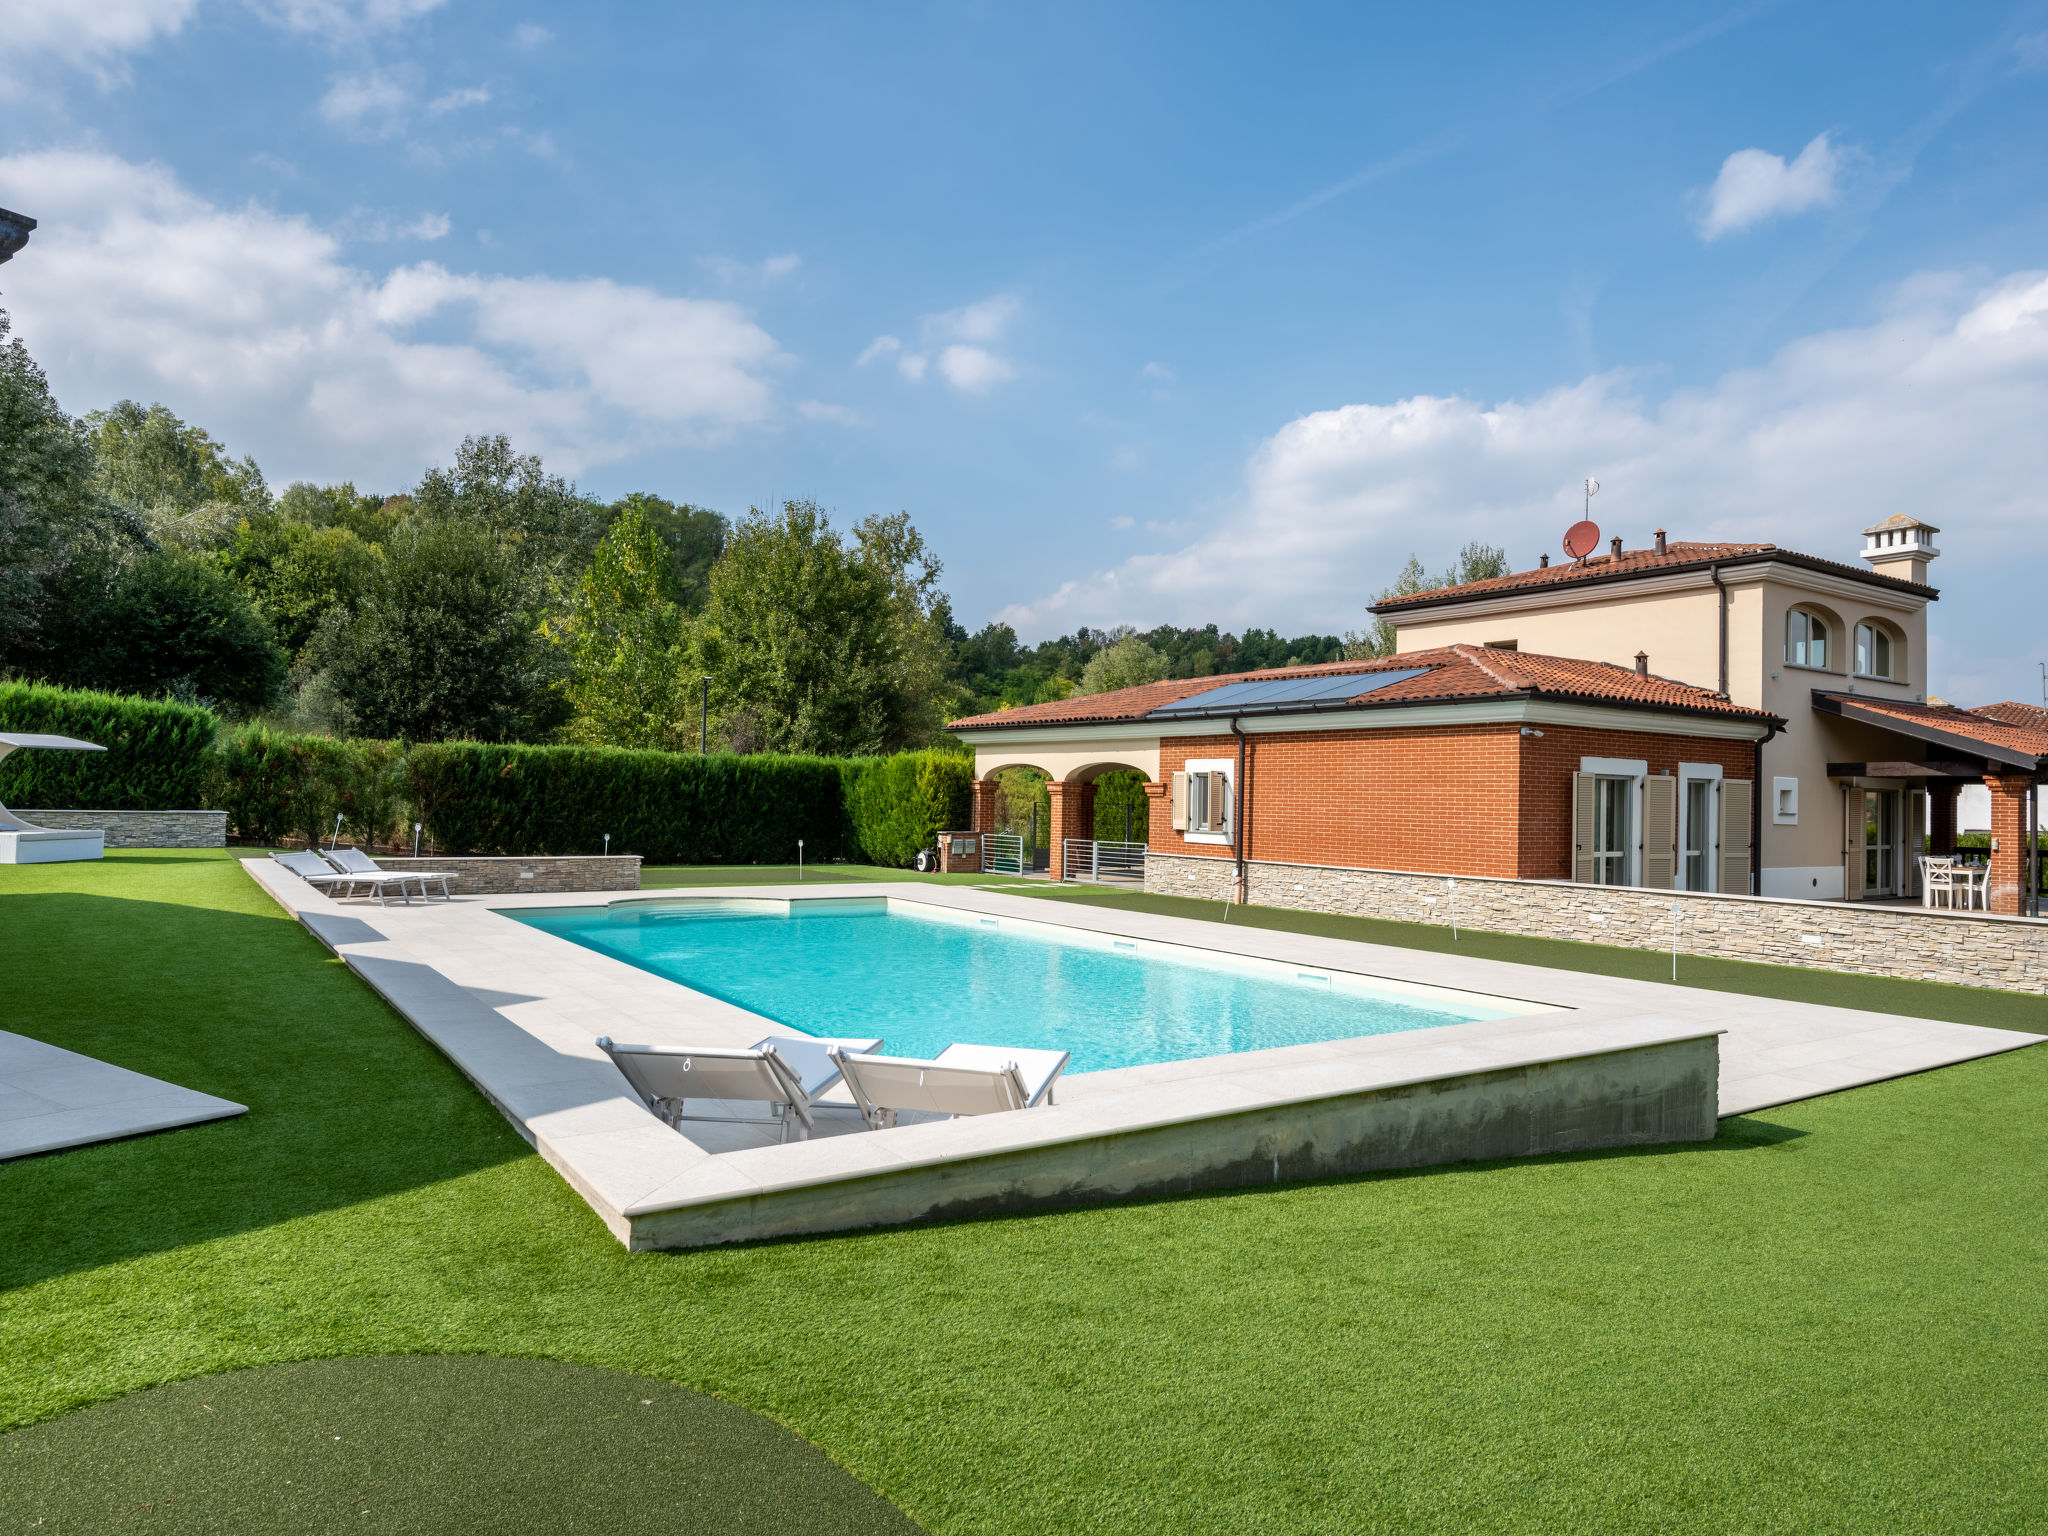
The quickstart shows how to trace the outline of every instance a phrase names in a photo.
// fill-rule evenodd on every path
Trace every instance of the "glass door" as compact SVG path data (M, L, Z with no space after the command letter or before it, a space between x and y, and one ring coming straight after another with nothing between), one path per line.
M1682 872L1682 888L1689 891L1710 891L1714 889L1712 865L1712 820L1714 781L1693 777L1684 782Z
M1631 834L1631 802L1634 781L1630 778L1601 776L1595 782L1593 841L1593 880L1599 884L1622 885L1627 883Z
M1900 894L1898 845L1901 824L1900 813L1901 792L1896 790L1864 790L1864 827L1865 896L1892 897Z

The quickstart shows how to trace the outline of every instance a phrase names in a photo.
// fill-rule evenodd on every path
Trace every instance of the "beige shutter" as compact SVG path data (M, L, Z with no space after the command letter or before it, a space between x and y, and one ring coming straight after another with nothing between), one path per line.
M1189 829L1189 774L1182 771L1171 774L1171 825L1174 830L1184 832Z
M1845 836L1844 840L1845 878L1845 899L1852 901L1861 900L1865 893L1865 836L1866 828L1864 790L1850 785L1844 792Z
M1645 778L1643 800L1642 885L1649 889L1671 890L1676 882L1677 779L1673 776L1662 775Z
M1207 776L1208 782L1206 815L1208 820L1205 830L1220 833L1226 831L1229 823L1229 781L1227 773L1220 771L1211 771Z
M1721 893L1746 894L1751 893L1752 873L1751 841L1754 783L1747 780L1723 780L1720 787L1718 833L1720 852L1720 863L1718 889Z
M1594 880L1593 839L1596 775L1581 772L1572 775L1572 799L1573 803L1572 832L1574 846L1573 879L1581 883L1590 883Z

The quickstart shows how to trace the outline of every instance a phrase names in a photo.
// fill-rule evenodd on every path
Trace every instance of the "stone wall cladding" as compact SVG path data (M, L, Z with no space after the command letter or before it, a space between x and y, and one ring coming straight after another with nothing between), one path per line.
M460 877L451 887L456 895L608 891L634 891L640 889L641 855L557 856L524 858L491 856L409 857L380 857L375 860L386 871L397 873L413 870L452 872Z
M2048 994L2048 921L1958 912L1461 876L1455 877L1456 920L1461 928L1652 950L1671 949L1674 902L1680 907L1678 945L1681 954ZM1246 866L1252 904L1449 927L1452 892L1444 875L1252 861ZM1145 888L1150 893L1223 901L1235 895L1235 864L1222 859L1153 853L1147 857Z
M224 848L226 844L226 812L201 810L158 811L25 809L13 808L13 813L25 822L56 830L104 830L107 848Z

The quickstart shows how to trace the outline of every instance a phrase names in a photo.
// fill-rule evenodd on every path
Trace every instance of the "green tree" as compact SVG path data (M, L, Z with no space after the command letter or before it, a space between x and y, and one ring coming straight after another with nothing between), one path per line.
M1430 575L1412 552L1395 582L1377 594L1375 603L1510 574L1511 567L1504 549L1473 540L1464 546L1454 563L1440 575ZM1394 654L1397 648L1396 629L1387 619L1375 617L1367 631L1346 633L1344 659L1371 659Z
M1079 692L1083 694L1097 694L1159 681L1167 677L1169 670L1166 658L1135 634L1128 634L1090 659L1083 672Z
M51 656L41 673L54 683L212 706L234 716L248 716L270 705L280 695L288 661L269 624L233 580L202 554L172 546L126 561L109 554L81 563L68 574L62 601L51 617Z
M577 713L567 732L573 739L595 745L686 751L697 745L698 675L692 663L691 624L673 596L677 583L673 554L645 504L655 498L629 497L598 547L567 614L545 623L546 632L568 654L569 674L563 690Z
M281 641L295 657L308 644L328 612L357 603L374 580L380 552L377 546L366 544L351 528L336 525L320 526L289 520L280 514L263 514L242 520L219 559L223 569L239 583L276 630Z
M843 756L887 753L936 741L949 690L944 678L944 646L934 616L939 566L905 515L869 519L856 526L851 548L815 503L791 501L778 513L754 510L731 531L724 557L713 567L703 625L704 671L713 675L714 712L723 740L733 750L765 750Z
M336 609L309 647L308 662L323 668L356 733L411 742L466 738L490 741L532 739L553 729L563 717L557 657L540 633L541 595L517 545L503 545L484 527L460 521L412 518L395 531L371 583L352 613Z
M726 519L717 512L687 504L674 503L650 493L635 492L611 504L608 513L614 524L630 510L637 510L657 534L665 548L667 564L663 590L665 596L691 613L700 610L708 596L710 570L723 552L729 529Z
M231 459L204 429L187 424L160 403L145 408L130 399L84 418L97 462L98 487L112 500L138 514L156 541L198 549L217 549L226 543L241 518L269 509L271 497L254 458Z
M19 338L10 339L11 321L0 309L0 670L12 668L39 673L50 650L42 631L56 584L80 561L119 547L141 547L140 522L112 507L95 485L96 462L86 431L59 408L42 373Z
M410 495L387 497L359 494L351 481L322 486L300 480L291 484L276 500L276 512L281 519L317 529L346 528L365 544L378 544L388 538L397 525L414 507Z
M451 469L431 468L413 494L410 516L431 522L459 522L487 532L499 546L519 548L523 562L557 602L565 598L587 564L610 519L607 507L579 494L573 484L546 472L538 455L515 454L506 435L466 436Z

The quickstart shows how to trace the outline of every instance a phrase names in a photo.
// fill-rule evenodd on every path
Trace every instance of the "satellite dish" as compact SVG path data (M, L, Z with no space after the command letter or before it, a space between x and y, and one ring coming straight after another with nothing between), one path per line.
M1566 553L1575 559L1583 559L1599 547L1600 531L1597 525L1589 520L1583 520L1571 526L1564 535L1563 546Z

